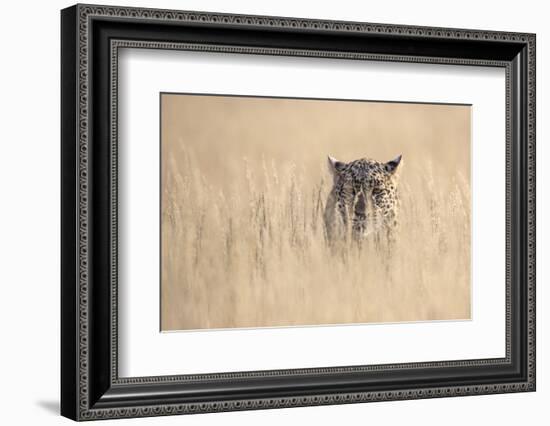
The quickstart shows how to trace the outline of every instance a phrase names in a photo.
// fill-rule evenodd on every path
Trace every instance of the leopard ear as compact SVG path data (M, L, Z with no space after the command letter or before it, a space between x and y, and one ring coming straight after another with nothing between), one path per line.
M384 167L387 172L394 174L399 167L402 162L401 163L402 158L401 154L394 159L386 163Z
M336 175L342 170L345 165L345 163L341 162L330 156L328 156L328 160L329 170L335 175Z

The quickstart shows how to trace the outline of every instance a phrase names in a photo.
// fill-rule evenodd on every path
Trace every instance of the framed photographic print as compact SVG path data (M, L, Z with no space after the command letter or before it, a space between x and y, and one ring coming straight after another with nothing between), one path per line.
M84 5L76 5L61 12L62 82L62 341L61 412L73 420L133 417L529 391L535 391L535 35L502 32Z

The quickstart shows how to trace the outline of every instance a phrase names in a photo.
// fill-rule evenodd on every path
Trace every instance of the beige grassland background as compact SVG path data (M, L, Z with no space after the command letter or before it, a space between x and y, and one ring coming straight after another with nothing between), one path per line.
M471 310L470 287L470 176L471 110L469 106L237 97L163 94L161 98L161 205L161 330L167 330L469 319ZM326 244L322 219L323 208L333 182L327 166L327 154L345 162L365 157L386 162L400 154L404 155L399 185L401 196L401 227L391 256L368 240L360 247L349 245L343 253L336 253Z

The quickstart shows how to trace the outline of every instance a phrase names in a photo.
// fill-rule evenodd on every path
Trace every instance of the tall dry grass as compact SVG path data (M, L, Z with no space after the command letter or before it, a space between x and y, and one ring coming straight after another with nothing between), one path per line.
M335 252L327 243L323 219L324 204L330 188L328 180L322 180L310 191L302 191L302 178L296 166L280 171L263 161L262 168L264 175L260 186L249 166L243 160L243 169L248 185L225 194L211 189L187 153L183 167L173 159L169 162L168 182L164 182L162 225L162 326L164 330L185 329L408 321L469 318L470 242L469 186L464 176L453 176L451 188L438 188L430 171L419 176L424 192L413 191L405 181L401 186L401 225L391 257L370 239L359 246L350 241L343 251Z
M213 180L211 170L203 167L190 139L179 137L166 149L163 141L162 176L162 250L161 325L163 330L409 321L465 319L470 317L470 185L467 167L448 167L450 160L435 162L431 156L416 157L413 161L405 155L400 184L401 206L401 224L391 256L370 239L359 246L351 243L342 251L335 252L327 243L323 219L324 205L332 184L324 153L295 150L286 162L262 154L251 158L230 158L232 174L220 185L219 175ZM301 166L306 155L319 161L319 169L314 172Z

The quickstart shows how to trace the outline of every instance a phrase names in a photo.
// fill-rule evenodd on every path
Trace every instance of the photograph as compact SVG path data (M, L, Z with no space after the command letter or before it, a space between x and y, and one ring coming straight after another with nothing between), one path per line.
M536 261L537 217L547 217L544 200L539 203L536 166L537 106L537 75L546 75L538 50L550 33L539 9L525 5L495 13L501 6L440 12L440 8L378 3L329 11L293 3L294 8L211 4L202 10L147 7L146 3L132 5L62 4L60 13L43 7L33 25L58 42L34 44L36 55L17 55L17 63L31 58L47 72L47 60L58 57L47 79L57 84L28 84L30 96L21 96L22 79L6 79L25 120L13 121L13 141L34 140L40 155L28 155L29 143L11 143L22 153L4 156L15 166L11 186L20 199L8 213L35 215L20 226L5 220L16 238L10 253L21 248L25 262L13 263L13 283L29 272L53 298L34 297L30 311L60 310L50 322L58 337L40 331L23 352L35 353L41 339L57 344L40 365L48 386L33 383L36 411L55 411L75 421L205 414L205 420L234 417L236 423L277 424L291 407L327 407L297 412L291 423L348 423L355 416L395 423L425 424L428 403L436 420L457 412L456 424L472 421L459 413L491 412L500 423L520 423L537 412L548 395L536 388L546 374L537 361L536 337L549 321L537 321L537 268L546 265ZM52 250L52 236L37 257L47 265L30 266L29 245L20 239L36 224L57 234L59 250ZM10 298L12 324L22 318L35 332L37 315L22 315L18 300L29 301L24 294ZM53 216L42 215L48 173L52 175ZM30 121L28 99L51 103L58 99L61 108L41 108ZM59 275L60 292L42 285L48 266ZM49 149L47 130L60 136L60 149ZM23 404L15 405L14 415L31 412ZM16 376L10 389L27 382ZM24 38L37 32L12 31ZM30 290L25 284L6 287Z
M160 93L160 278L160 329L166 331L438 321L471 320L472 307L471 270L471 105L363 100L266 97L187 93Z

